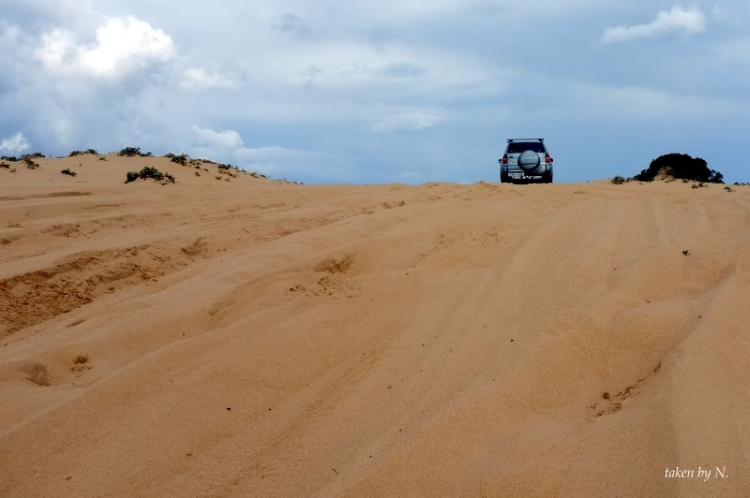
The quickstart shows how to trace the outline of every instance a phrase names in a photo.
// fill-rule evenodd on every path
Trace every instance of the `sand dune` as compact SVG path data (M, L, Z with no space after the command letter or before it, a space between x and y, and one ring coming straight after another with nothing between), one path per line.
M543 185L299 186L243 175L221 177L214 164L181 166L163 158L80 157L38 160L39 170L0 168L0 496L749 496L750 406L750 187L693 189L684 183ZM149 179L123 185L125 174L148 164L173 174L179 183L163 186ZM665 469L713 469L711 478L665 478ZM78 173L74 178L59 173L66 167Z

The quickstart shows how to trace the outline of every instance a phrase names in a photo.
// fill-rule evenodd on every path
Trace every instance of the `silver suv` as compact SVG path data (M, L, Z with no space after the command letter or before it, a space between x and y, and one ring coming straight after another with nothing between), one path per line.
M507 182L536 181L546 183L553 183L553 170L552 166L553 160L550 156L542 138L536 139L508 139L508 144L503 158L499 160L500 165L500 179L503 183Z

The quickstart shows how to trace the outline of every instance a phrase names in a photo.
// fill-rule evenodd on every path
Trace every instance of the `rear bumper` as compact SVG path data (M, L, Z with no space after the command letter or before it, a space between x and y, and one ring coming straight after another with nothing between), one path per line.
M502 165L500 171L501 179L505 178L505 181L544 181L551 172L552 170L550 165L538 168L532 173L528 173L519 167L514 165Z

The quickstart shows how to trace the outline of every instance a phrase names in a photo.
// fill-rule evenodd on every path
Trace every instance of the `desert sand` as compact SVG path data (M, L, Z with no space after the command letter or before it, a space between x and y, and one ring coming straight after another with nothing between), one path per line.
M212 164L180 166L164 158L84 156L37 160L41 168L0 168L0 497L186 496L235 497L474 496L750 496L750 187L693 189L682 182L614 185L609 182L541 185L451 184L352 186L294 185L245 175L222 176ZM179 183L165 186L148 179L124 185L125 173L149 165L173 174ZM694 477L665 478L666 470L694 470ZM713 470L709 480L697 476L698 468ZM77 172L75 177L59 174L64 167Z

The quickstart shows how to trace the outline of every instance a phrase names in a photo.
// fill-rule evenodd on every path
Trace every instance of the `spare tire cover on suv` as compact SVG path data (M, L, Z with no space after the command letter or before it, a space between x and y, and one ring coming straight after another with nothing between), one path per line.
M537 168L540 164L540 160L539 155L535 152L531 150L526 150L519 156L518 160L518 164L523 170L527 171L531 171Z

